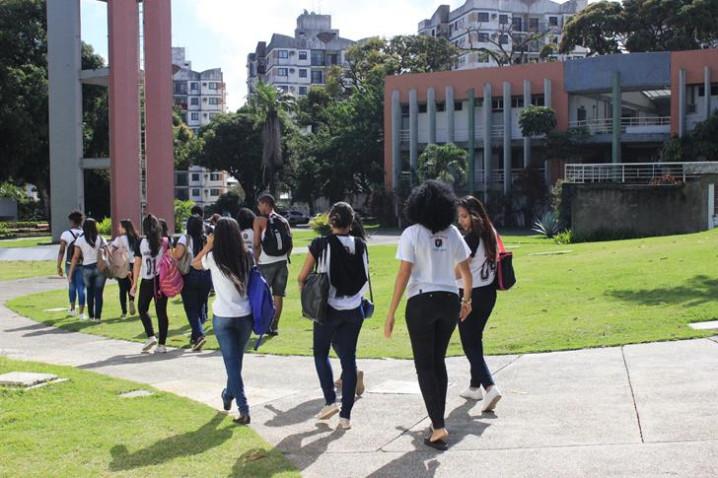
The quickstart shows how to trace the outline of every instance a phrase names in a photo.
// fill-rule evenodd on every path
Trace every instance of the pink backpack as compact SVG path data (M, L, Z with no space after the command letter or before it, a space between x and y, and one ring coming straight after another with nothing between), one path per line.
M182 275L177 267L177 263L173 256L170 254L168 241L165 237L163 241L163 255L158 265L159 281L159 290L165 297L174 297L181 293L184 284Z

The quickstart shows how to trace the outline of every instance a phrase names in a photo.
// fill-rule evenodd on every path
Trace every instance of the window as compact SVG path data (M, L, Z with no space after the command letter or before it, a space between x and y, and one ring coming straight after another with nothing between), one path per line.
M307 52L308 51L299 51L298 58L300 60L307 60L308 57Z
M192 97L190 100L190 104L194 106L200 105L199 104L199 98L197 97Z
M508 15L504 14L500 14L499 17L499 24L504 25L508 24Z
M190 86L191 91L198 91L199 89L199 84L196 82L192 82L191 81Z
M210 189L210 196L215 197L220 195L220 190L218 189Z
M501 34L499 38L499 43L503 45L509 43L509 39L508 35L504 34Z
M314 83L318 84L322 84L324 83L323 78L323 72L320 70L313 70L311 73L311 82Z
M581 122L586 121L587 117L587 111L585 107L584 106L580 106L577 110L577 121Z
M325 52L322 50L312 50L311 53L311 65L314 66L323 66L324 64L324 60Z
M532 105L537 106L544 106L544 96L543 94L540 94L536 95L532 95L531 101Z
M299 89L299 95L303 95L301 96L307 95L308 90L307 87L303 86L300 86Z
M288 69L286 68L278 68L277 76L283 77L287 77L288 75Z
M192 173L192 181L200 181L200 174L198 173Z
M203 87L207 87L207 82L203 82L202 85Z
M503 111L503 97L495 97L493 98L492 99L492 110L495 112L499 111Z
M512 26L514 31L522 31L522 18L520 17L512 17Z
M558 17L552 16L550 17L549 18L549 26L556 27L554 26L558 26Z
M538 23L538 18L529 18L528 21L528 30L531 32L536 32L538 31L538 27L539 21Z
M207 113L203 113L203 118L206 119L208 118L208 114Z
M287 93L289 90L288 85L281 85L277 87L283 91L283 92Z
M489 33L483 32L479 32L478 35L478 42L483 43L488 42L489 40Z
M439 112L444 112L445 110L445 103L441 102L437 103L436 104L436 111Z
M196 121L200 120L199 119L199 113L193 112L191 114L191 120Z
M288 51L286 50L279 50L278 53L278 58L283 59L287 59L288 57Z
M307 78L307 70L305 69L299 69L299 78Z
M516 96L512 96L511 100L511 104L513 108L520 108L524 106L524 101L523 96L517 95Z
M418 107L418 112L421 113L426 113L427 111L427 104L419 104Z
M712 84L710 88L710 92L711 96L718 96L718 84ZM705 95L705 87L703 86L699 86L699 90L698 95L700 97L704 97Z
M210 97L209 100L209 104L212 105L219 105L220 103L220 98L216 97Z
M210 180L213 181L219 181L221 178L219 173L211 173L210 176Z
M462 111L463 109L463 102L458 101L460 102L454 102L454 111Z
M482 23L487 22L489 22L489 13L487 12L479 12L478 15L478 22Z
M192 189L192 196L195 197L200 197L200 189Z

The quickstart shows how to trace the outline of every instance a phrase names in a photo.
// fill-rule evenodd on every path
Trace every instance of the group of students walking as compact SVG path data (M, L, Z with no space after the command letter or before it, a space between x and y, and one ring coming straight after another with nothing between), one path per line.
M252 268L257 265L272 292L276 313L269 332L276 336L288 279L288 264L293 246L288 222L276 213L274 198L267 194L258 199L259 216L244 208L236 219L220 216L205 224L199 209L188 219L186 231L173 247L158 218L148 214L142 221L143 238L139 238L130 221L122 221L118 236L109 246L97 232L95 221L74 211L70 216L71 228L62 236L57 273L63 274L61 259L66 258L65 272L69 283L70 313L75 314L78 299L80 318L84 318L84 292L86 288L89 319L101 320L104 276L97 271L97 253L102 246L124 248L135 257L127 263L132 279L120 280L120 300L124 318L128 301L132 316L137 293L137 308L148 339L141 351L165 352L168 326L167 297L157 293L158 262L164 254L172 254L184 276L182 299L191 331L191 349L200 351L206 340L204 331L210 291L215 290L212 325L220 347L227 375L227 384L221 395L224 409L229 411L234 400L239 411L238 424L249 424L251 419L241 371L244 352L252 331L252 309L248 295L248 282ZM502 397L484 360L482 334L496 302L496 278L499 237L481 202L470 195L458 201L450 187L437 181L427 181L413 190L406 205L406 216L412 224L401 235L396 256L400 264L384 328L385 338L391 338L401 297L407 292L406 320L420 389L431 423L431 431L425 439L426 446L446 450L448 433L444 421L448 380L445 359L451 336L458 325L462 346L470 364L471 380L461 397L482 401L481 411L492 411ZM370 287L369 253L364 230L351 205L340 201L329 210L330 235L312 240L297 280L300 291L306 285L309 275L321 264L329 279L327 310L322 320L313 322L313 344L315 365L325 404L316 416L323 421L339 414L339 428L349 429L355 398L363 393L363 373L357 369L356 348L363 324L370 314L365 296ZM341 377L335 382L329 356L333 347L341 363ZM148 310L154 299L160 338L156 338ZM337 400L337 388L341 393L341 405ZM454 224L458 220L462 235Z

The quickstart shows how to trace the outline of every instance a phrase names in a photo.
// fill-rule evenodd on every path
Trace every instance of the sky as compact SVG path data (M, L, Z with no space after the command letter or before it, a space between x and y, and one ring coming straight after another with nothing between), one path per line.
M186 58L192 62L192 68L197 71L220 67L223 71L227 90L227 104L229 111L234 111L246 101L246 55L253 51L259 41L269 41L274 32L293 36L297 17L305 10L332 15L332 27L340 30L340 36L354 40L378 35L388 37L400 34L415 34L420 21L431 16L439 5L448 3L453 9L463 4L465 0L444 1L430 0L307 0L303 2L283 0L172 0L173 46L186 47ZM95 51L107 59L107 34L106 3L93 0L82 0L82 39L94 47Z

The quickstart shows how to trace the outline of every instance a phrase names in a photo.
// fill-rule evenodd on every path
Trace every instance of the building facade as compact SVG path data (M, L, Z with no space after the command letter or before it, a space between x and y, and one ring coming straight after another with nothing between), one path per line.
M217 114L226 112L226 91L221 68L215 68L199 72L192 70L191 62L185 59L185 49L181 47L172 47L172 57L174 69L173 84L174 104L181 109L184 121L196 134L202 126L208 125Z
M556 112L557 130L566 131L570 128L582 128L587 132L586 163L654 162L660 160L661 147L672 135L683 136L718 109L718 48L689 51L622 54L602 56L565 62L542 63L505 67L394 76L387 77L385 83L385 186L388 191L398 191L400 178L416 170L419 154L429 144L454 143L468 151L470 191L502 190L507 194L522 170L533 165L543 168L544 139L523 136L518 121L522 109L531 104L551 107ZM552 161L545 177L552 182L562 175L563 163Z
M192 165L187 171L175 171L175 195L178 200L191 200L196 204L203 207L210 205L216 202L219 197L227 192L238 184L238 181L228 173L223 171L211 171L199 166Z
M465 4L452 11L448 5L441 5L430 18L420 22L418 26L418 34L445 38L463 51L457 59L456 69L468 69L497 66L497 61L489 55L475 50L482 49L510 52L522 51L523 63L537 62L543 59L561 60L581 58L585 57L587 51L580 46L568 55L558 54L558 47L561 41L563 27L570 18L587 6L587 0L570 0L560 4L550 0L467 0Z
M298 96L306 95L311 86L325 84L327 70L334 65L345 65L345 52L354 42L340 36L338 29L332 29L330 15L323 15L305 11L297 19L297 25L293 37L277 33L273 34L269 43L259 42L254 52L250 53L247 58L247 77L248 95L253 94L257 83L262 82L274 85L286 92Z

